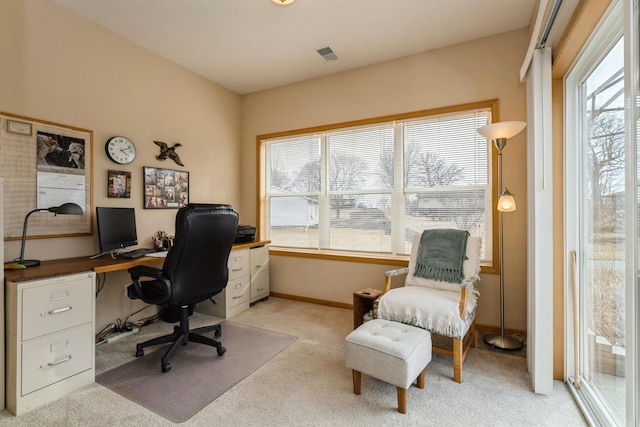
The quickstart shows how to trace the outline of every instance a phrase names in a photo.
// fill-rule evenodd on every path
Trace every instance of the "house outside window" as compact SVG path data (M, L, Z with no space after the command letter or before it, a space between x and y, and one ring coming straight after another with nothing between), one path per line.
M264 238L271 240L273 246L283 249L340 252L353 255L404 256L410 253L413 236L425 229L438 228L464 229L483 240L481 259L485 265L493 262L493 236L494 222L492 182L492 167L495 157L490 142L476 132L478 128L490 123L495 115L496 101L478 103L336 125L305 131L259 136L261 205L259 214Z

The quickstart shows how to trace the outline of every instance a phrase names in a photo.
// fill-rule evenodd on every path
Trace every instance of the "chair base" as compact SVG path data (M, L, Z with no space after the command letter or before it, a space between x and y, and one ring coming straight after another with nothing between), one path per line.
M169 359L180 345L186 346L189 341L215 347L219 356L223 356L226 350L220 342L200 334L213 331L216 338L220 337L222 333L221 326L219 324L198 328L191 331L189 328L189 306L180 307L180 324L175 326L172 334L161 336L136 345L136 357L140 357L144 355L144 348L151 346L168 343L172 343L161 359L161 370L165 373L172 369Z

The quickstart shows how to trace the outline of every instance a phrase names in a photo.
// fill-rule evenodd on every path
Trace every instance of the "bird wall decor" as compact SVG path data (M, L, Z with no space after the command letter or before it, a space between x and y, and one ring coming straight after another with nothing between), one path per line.
M160 154L155 157L159 160L164 160L168 158L172 159L176 163L181 166L184 166L175 150L175 149L183 145L179 144L181 143L177 143L170 147L166 143L159 141L154 141L154 143L160 147Z

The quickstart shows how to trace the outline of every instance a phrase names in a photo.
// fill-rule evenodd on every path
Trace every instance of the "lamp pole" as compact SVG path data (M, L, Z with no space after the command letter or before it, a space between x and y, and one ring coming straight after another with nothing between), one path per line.
M517 350L523 347L522 342L511 336L505 336L504 329L504 256L503 233L503 212L498 205L499 237L499 257L500 267L499 284L500 306L500 334L486 334L483 339L488 345L505 350ZM507 138L495 138L495 145L498 150L498 186L501 196L503 192L502 185L502 151L506 145Z

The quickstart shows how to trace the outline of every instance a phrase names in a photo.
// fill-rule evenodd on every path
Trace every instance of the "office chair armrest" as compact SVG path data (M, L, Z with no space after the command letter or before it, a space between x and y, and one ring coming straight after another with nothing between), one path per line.
M386 279L385 277L385 282L382 294L386 293L390 289L391 285L391 278L397 276L404 274L406 274L410 271L408 267L403 267L405 268L401 268L387 271L385 273Z
M171 295L171 285L168 279L163 276L163 270L154 267L146 266L137 266L129 269L128 271L131 276L133 289L136 292L131 292L131 285L128 289L127 293L129 297L133 299L136 298L151 303L157 304L165 302ZM150 300L143 290L143 286L140 280L142 278L151 278L153 282L161 284L160 287L164 287L164 297L159 297L156 295Z

